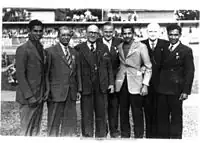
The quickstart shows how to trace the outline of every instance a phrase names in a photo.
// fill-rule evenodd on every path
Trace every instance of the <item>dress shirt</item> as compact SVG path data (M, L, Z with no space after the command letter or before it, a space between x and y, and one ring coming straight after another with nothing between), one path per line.
M176 47L180 44L180 41L177 42L177 43L173 45L170 43L169 49L172 45L174 47L170 50L173 51L174 51Z
M157 38L155 41L148 40L149 42L149 44L152 50L154 50L157 44L158 40ZM154 45L154 47L151 46Z
M94 43L90 43L92 42L87 41L87 45L91 51L91 44L93 44L94 48L94 52L96 49L96 42Z
M66 54L65 47L67 46L65 46L61 43L59 41L60 47L61 45L62 50L64 53L65 56Z
M111 49L112 39L108 41L103 38L103 43L108 46L109 52Z

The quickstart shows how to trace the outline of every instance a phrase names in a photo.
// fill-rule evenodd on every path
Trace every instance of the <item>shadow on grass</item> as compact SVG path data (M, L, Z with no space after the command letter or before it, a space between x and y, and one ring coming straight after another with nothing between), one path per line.
M1 118L0 122L1 124L1 131L0 135L7 136L19 136L20 134L20 125L19 108L19 104L15 102L9 102L1 101ZM47 108L46 103L44 104L43 115L41 125L40 136L47 136ZM77 125L77 134L80 135L80 104L77 104L77 118L78 116Z

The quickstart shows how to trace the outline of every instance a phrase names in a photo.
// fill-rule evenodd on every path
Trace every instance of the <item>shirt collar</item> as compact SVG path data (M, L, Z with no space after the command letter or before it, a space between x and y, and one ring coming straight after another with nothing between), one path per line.
M172 51L180 44L180 41L177 42L177 43L173 45ZM169 47L171 47L172 46L171 42Z
M92 43L88 41L87 40L87 45L89 48L90 49L91 49L91 45ZM94 42L93 45L96 50L96 42Z
M106 38L103 38L103 42L106 46L107 44L107 46L110 52L111 45L112 43L112 39L108 41L106 40L104 39Z
M150 47L152 44L153 42L154 44L155 48L158 42L158 39L157 39L154 41L148 40L149 42Z
M112 39L108 41L106 40L104 39L106 38L103 38L103 42L104 44L108 44L111 45L112 41Z
M59 42L60 45L65 55L66 55L65 47L67 46L65 46L61 43Z

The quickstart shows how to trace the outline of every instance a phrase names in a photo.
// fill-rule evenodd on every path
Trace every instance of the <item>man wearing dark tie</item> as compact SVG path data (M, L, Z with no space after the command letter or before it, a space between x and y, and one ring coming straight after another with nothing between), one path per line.
M71 28L64 26L59 28L58 36L59 42L55 45L51 47L46 49L48 54L48 71L47 78L50 84L50 93L48 97L47 108L48 106L48 136L75 136L76 134L77 121L76 104L76 100L80 98L80 94L82 90L80 71L80 65L79 56L75 49L71 48L69 45L70 40L72 36ZM61 131L58 130L61 129Z
M98 41L99 42L103 43L103 44L107 45L109 52L109 54L111 58L112 67L113 71L114 79L116 78L116 74L118 70L119 66L119 58L117 46L122 42L122 39L114 37L114 26L112 23L108 22L106 22L103 26L103 38L99 38ZM119 97L115 92L111 94L108 94L108 118L110 134L111 137L118 137L119 135L118 127L118 123L119 117L118 119L119 113Z
M160 27L159 24L155 23L150 23L149 25L148 23L147 29L148 39L141 41L143 43L147 46L148 51L152 65L152 75L148 88L148 94L149 95L145 96L144 103L145 123L146 127L146 138L156 138L157 126L157 120L156 122L157 116L156 112L157 110L157 98L158 94L157 92L157 88L159 84L159 78L161 65L162 59L163 58L162 55L163 50L167 49L169 45L169 42L165 40L159 38L160 31Z
M183 113L182 109L183 101L187 99L191 91L194 75L194 65L193 58L192 49L185 45L181 43L180 39L182 30L181 27L176 24L172 24L167 27L167 32L170 43L169 49L163 51L163 55L164 59L161 66L160 79L158 90L159 94L158 99L157 112L158 110L158 138L175 138L182 139L183 120L182 119Z
M75 48L79 51L80 57L82 84L81 107L81 119L82 135L85 137L93 137L94 123L93 116L95 112L95 137L99 138L100 137L107 137L107 120L106 116L107 112L107 92L114 93L114 82L111 62L107 46L103 44L96 41L98 37L99 31L98 27L95 25L91 25L87 27L87 41L83 43L76 46Z

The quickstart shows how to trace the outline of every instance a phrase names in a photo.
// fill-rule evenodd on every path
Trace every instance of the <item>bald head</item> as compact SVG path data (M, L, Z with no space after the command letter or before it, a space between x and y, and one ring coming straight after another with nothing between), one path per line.
M149 25L148 23L147 30L149 40L154 41L159 38L160 30L160 25L157 23L150 23Z
M99 32L99 28L95 25L89 25L87 29L87 37L88 41L92 43L96 42L96 41L98 37Z
M87 28L87 32L91 31L94 32L99 32L99 28L95 25L89 25Z
M153 30L151 29L155 30L158 30L159 32L160 26L158 23L150 23L149 25L148 23L147 30Z

